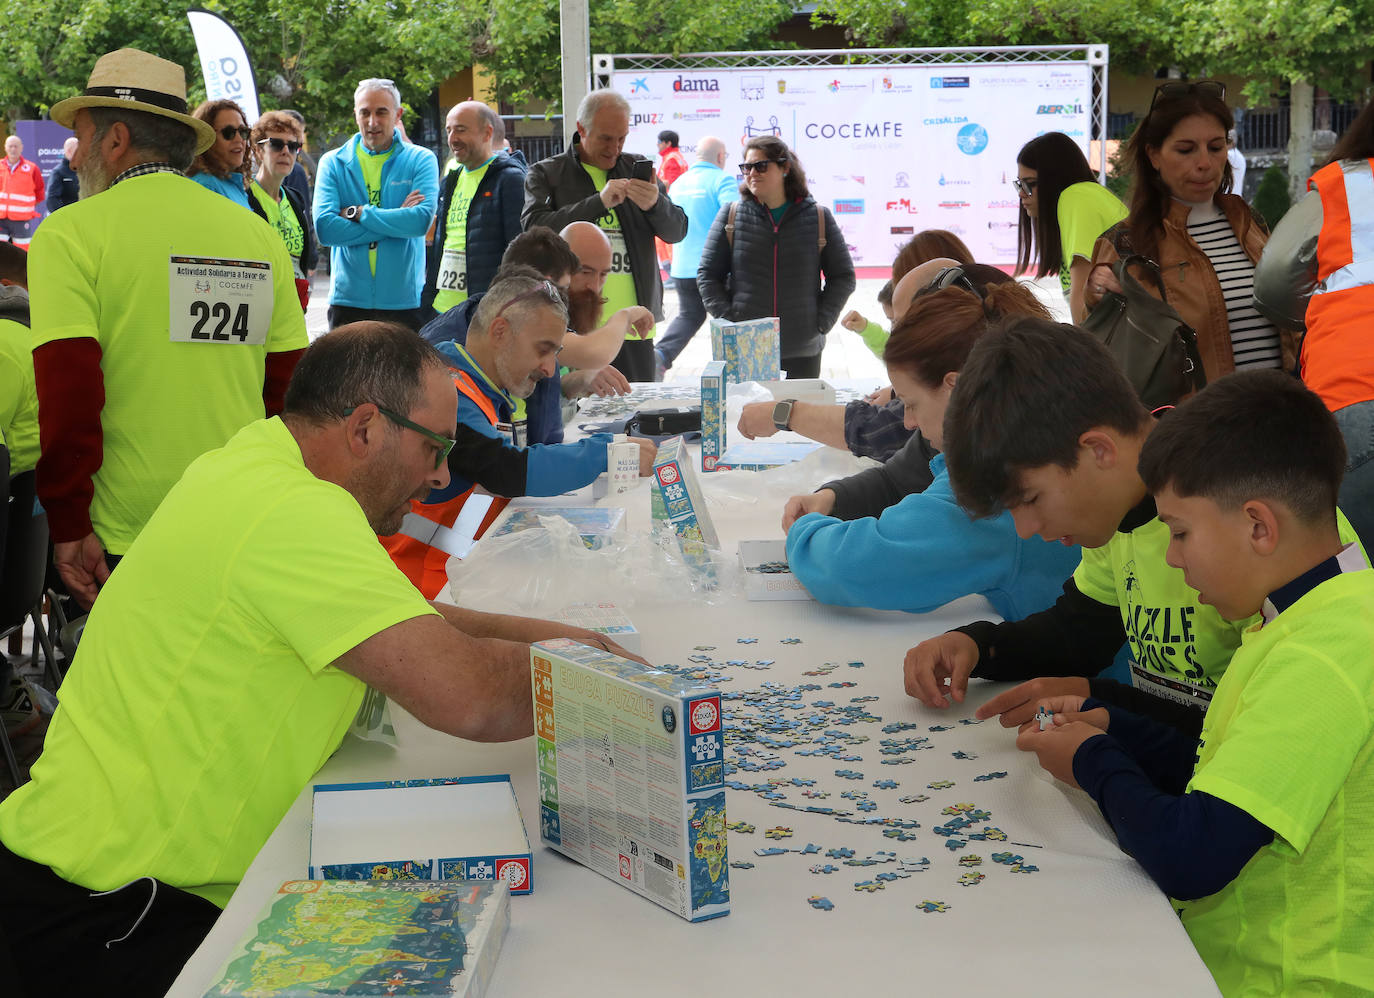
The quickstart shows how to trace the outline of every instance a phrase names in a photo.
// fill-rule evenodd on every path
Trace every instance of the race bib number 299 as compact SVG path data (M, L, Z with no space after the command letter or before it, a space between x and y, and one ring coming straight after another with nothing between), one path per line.
M171 342L264 345L270 327L274 304L274 292L271 266L268 262L172 256L169 267L169 329Z

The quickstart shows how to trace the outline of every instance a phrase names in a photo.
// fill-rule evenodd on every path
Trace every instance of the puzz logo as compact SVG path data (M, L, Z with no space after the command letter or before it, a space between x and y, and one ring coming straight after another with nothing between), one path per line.
M634 113L632 116L632 126L659 124L663 123L664 119L664 114L660 112L654 112L652 113Z
M699 79L690 79L679 75L672 84L673 91L678 93L689 92L695 93L704 92L720 92L719 81L713 78Z

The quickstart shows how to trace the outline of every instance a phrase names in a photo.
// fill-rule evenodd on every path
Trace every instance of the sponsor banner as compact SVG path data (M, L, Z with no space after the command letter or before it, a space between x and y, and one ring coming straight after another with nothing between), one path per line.
M203 73L207 99L212 100L226 98L235 100L243 110L249 126L253 125L259 116L258 92L250 62L243 41L234 28L218 15L206 10L192 9L187 12L194 36Z
M732 173L750 137L773 134L788 143L802 160L814 198L833 212L856 259L874 266L885 266L908 235L926 228L957 228L977 259L993 264L1014 265L1017 200L1008 182L1016 176L1015 156L1026 141L1052 130L1071 135L1087 153L1091 103L1091 70L1087 65L1018 63L1000 66L871 66L622 71L613 75L611 85L630 100L632 116L626 151L653 156L659 130L673 128L688 151L707 135L723 139L732 153L726 169Z

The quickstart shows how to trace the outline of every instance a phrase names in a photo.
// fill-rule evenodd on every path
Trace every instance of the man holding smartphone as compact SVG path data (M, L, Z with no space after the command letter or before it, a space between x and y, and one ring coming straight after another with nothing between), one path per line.
M687 232L686 214L666 197L666 189L654 178L652 160L622 151L630 126L630 108L624 97L611 89L590 92L578 106L576 133L568 151L534 164L527 176L522 222L526 229L541 224L559 231L574 221L587 221L600 226L612 244L612 268L603 291L606 315L635 304L648 308L656 321L661 321L663 289L653 240L655 236L670 244L680 241ZM655 359L652 330L640 335L630 334L612 364L631 382L649 382L654 379Z

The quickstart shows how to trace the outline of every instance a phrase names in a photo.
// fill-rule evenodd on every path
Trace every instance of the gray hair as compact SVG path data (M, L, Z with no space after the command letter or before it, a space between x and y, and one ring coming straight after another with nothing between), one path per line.
M399 108L401 104L401 95L393 80L381 78L371 78L360 81L355 89L354 98L355 105L362 96L367 92L375 90L387 91L391 96L395 105Z
M529 274L517 273L495 282L482 297L471 320L469 335L485 336L498 313L510 308L505 314L510 315L513 323L518 319L528 319L538 309L547 308L556 312L566 327L568 319L567 307L560 293L555 299L542 294L533 294L512 306L510 305L523 295L528 295L542 283L550 283L531 269Z
M116 122L123 122L130 134L130 144L133 149L145 155L145 161L164 160L183 172L190 168L195 158L199 135L192 127L170 117L134 109L99 107L92 107L88 109L94 126L91 142L93 148L97 147Z
M597 113L609 107L621 112L629 118L631 111L628 100L617 91L609 89L602 89L589 92L578 105L575 121L585 129L589 129Z
M427 369L447 370L447 362L438 351L409 328L391 322L363 321L341 326L319 338L305 351L294 371L285 396L284 415L320 425L343 419L348 409L369 402L407 417L420 400L424 375Z

